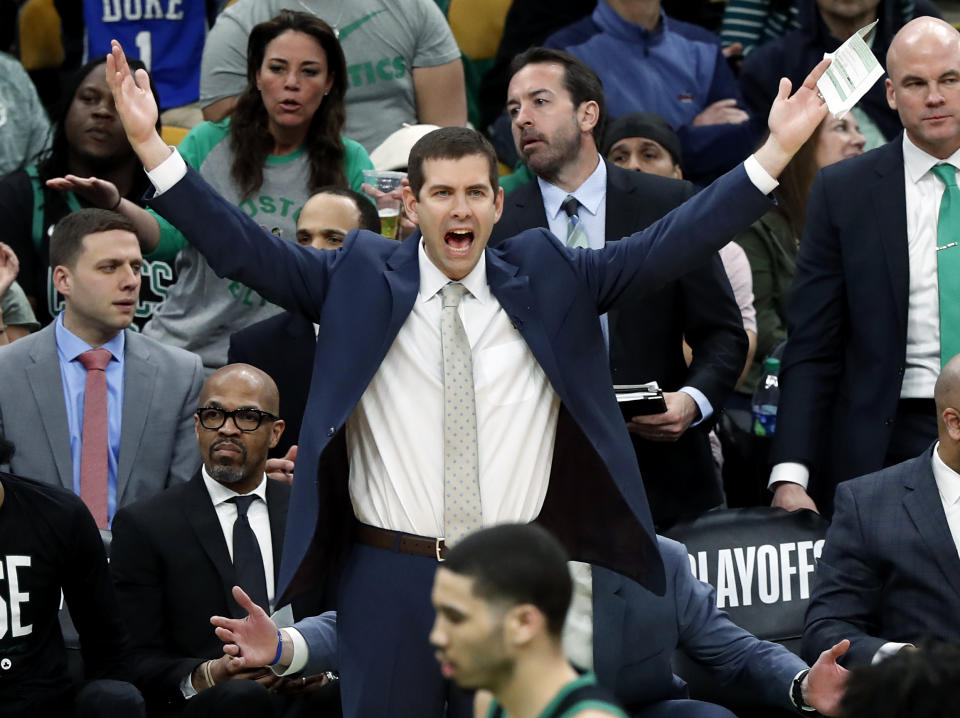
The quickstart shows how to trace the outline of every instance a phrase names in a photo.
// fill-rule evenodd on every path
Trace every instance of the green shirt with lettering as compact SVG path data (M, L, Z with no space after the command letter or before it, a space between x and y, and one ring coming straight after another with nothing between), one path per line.
M160 246L149 258L176 258L177 280L168 290L167 298L144 328L144 335L198 353L208 371L226 364L230 333L279 313L280 309L240 283L216 276L203 258L172 225L156 214L161 228ZM183 140L178 148L185 161L228 201L235 204L267 230L288 241L295 241L297 216L309 195L309 157L301 148L288 155L268 157L263 170L263 185L245 199L230 174L234 154L229 143L230 123L228 119L215 123L203 123L194 128ZM363 181L362 169L373 169L364 147L344 137L344 172L350 187L358 191ZM216 232L219 228L211 224L207 231Z

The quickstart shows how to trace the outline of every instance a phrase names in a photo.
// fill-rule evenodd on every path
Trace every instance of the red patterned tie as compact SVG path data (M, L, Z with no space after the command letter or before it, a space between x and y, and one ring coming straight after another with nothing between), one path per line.
M108 529L108 483L109 465L107 395L107 384L105 370L112 356L107 349L93 349L80 354L78 358L87 371L85 388L81 448L80 496L92 514L99 528Z

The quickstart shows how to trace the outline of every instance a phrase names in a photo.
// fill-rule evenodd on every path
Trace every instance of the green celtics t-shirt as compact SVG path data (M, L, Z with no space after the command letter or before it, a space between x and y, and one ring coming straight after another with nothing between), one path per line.
M198 354L209 371L226 364L230 334L282 311L239 282L217 277L203 258L172 225L156 214L161 228L160 246L149 258L176 258L177 280L168 290L167 297L142 332L162 342L183 348ZM309 196L309 159L305 152L298 150L288 155L268 157L264 169L262 186L245 200L230 175L233 157L229 141L230 123L229 119L216 123L203 123L191 130L178 147L186 162L228 201L234 203L264 228L287 241L295 241L297 216ZM372 169L368 154L357 142L344 138L344 172L351 187L358 191L363 180L362 169ZM207 231L216 232L218 227L211 225Z

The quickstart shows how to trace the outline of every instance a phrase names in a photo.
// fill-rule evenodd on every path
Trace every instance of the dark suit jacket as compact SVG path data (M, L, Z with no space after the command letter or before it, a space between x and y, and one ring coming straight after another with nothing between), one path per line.
M825 168L818 173L809 197L806 226L800 246L788 317L788 337L780 374L781 395L772 458L774 462L793 461L805 464L812 470L808 492L828 517L837 482L876 471L883 467L897 409L905 365L909 276L903 158L901 136L880 148Z
M931 449L920 456L865 477L842 483L837 488L835 511L817 567L803 638L803 654L808 660L845 637L853 644L843 660L848 664L869 664L876 651L887 641L914 643L925 636L948 641L960 641L960 555L951 535L931 466Z
M235 571L216 512L199 471L192 480L120 510L114 519L111 555L111 570L122 614L132 638L134 670L140 677L138 682L152 708L181 703L180 681L204 660L222 656L222 645L209 622L211 615L241 617L245 615L231 595L231 587L237 584ZM275 578L280 563L290 490L288 485L268 480L266 497L271 531ZM306 600L294 604L295 615L311 615L319 611L319 603Z
M316 345L316 338L312 322L300 314L289 312L284 312L249 326L231 335L227 358L228 363L246 363L261 369L273 378L277 385L279 393L279 414L287 424L276 447L270 450L270 456L284 456L289 447L297 442L308 395Z
M661 592L664 574L634 452L610 386L610 373L597 315L607 311L635 278L648 284L678 275L693 262L702 261L738 229L759 217L770 205L740 167L698 195L688 206L628 241L615 242L598 251L570 251L544 230L533 230L484 253L489 287L528 345L561 400L551 478L538 521L553 532L577 559L622 571ZM348 491L343 427L410 312L419 288L418 233L401 244L362 230L349 233L341 250L324 253L271 237L241 211L211 190L192 170L150 205L180 229L218 274L240 280L280 306L302 313L320 325L314 372L301 436L293 498L296 508L288 522L279 586L286 598L315 585L330 588L337 575L331 564L350 544L354 519Z
M669 281L634 281L609 313L610 345L610 366L613 384L633 384L656 380L665 391L675 391L686 384L701 390L718 413L738 378L746 358L747 342L739 310L719 257L715 255ZM722 499L707 436L712 420L689 429L676 443L653 442L631 435L655 524L667 526L683 515L695 515L720 504ZM652 175L624 170L607 162L606 240L618 240L651 224L693 195L693 185ZM539 183L532 182L507 195L502 220L496 225L491 245L534 227L548 227ZM688 369L682 351L684 336L693 349L693 362ZM676 237L675 242L687 242L687 237Z
M685 684L672 670L671 659L678 648L694 660L703 663L717 681L724 685L731 684L753 703L793 710L789 697L791 681L797 673L807 667L799 658L779 644L760 640L732 622L726 614L717 608L715 591L709 584L699 581L691 572L686 548L682 544L663 537L658 538L667 578L665 595L658 596L616 573L595 566L593 573L594 647L594 669L600 683L615 692L617 698L628 710L635 711L656 702L686 697Z

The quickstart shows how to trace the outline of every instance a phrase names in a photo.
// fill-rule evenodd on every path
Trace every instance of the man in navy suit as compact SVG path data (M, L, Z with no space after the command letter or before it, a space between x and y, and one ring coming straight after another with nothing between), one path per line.
M773 179L826 114L815 88L823 62L791 99L787 82L770 118L771 137L746 163L660 222L628 239L594 251L569 250L544 230L532 230L487 252L485 246L503 205L494 150L477 132L447 127L423 137L411 151L404 209L422 231L400 244L364 231L348 234L341 251L316 252L265 234L247 215L212 192L155 133L156 103L141 90L147 74L132 76L116 43L106 70L128 137L158 189L152 205L195 244L218 274L244 282L281 306L307 314L319 327L314 373L334 371L324 382L313 381L300 438L298 464L280 574L280 603L310 586L326 588L337 602L342 699L345 715L442 715L468 715L470 701L447 690L425 640L432 618L428 592L446 537L482 524L536 520L553 532L577 560L610 567L663 592L664 575L634 453L613 395L598 314L605 313L632 281L665 282L711 253L733 233L768 210ZM577 107L577 122L594 123L597 103L588 101Z
M604 318L613 384L640 384L655 380L664 391L666 412L633 418L628 424L654 521L660 531L684 517L696 515L722 504L723 496L708 438L715 408L721 408L743 369L748 345L741 316L719 257L715 254L687 267L679 277L653 287L647 282L635 282ZM571 244L568 217L561 204L572 196L580 205L577 217L585 228L589 246L599 248L650 225L694 194L690 183L622 169L601 159L596 135L603 131L604 91L597 74L572 55L558 50L533 48L514 58L507 103L518 151L537 179L513 191L505 199L503 216L490 238L493 246L532 227L545 227ZM572 123L573 103L540 103L546 92L594 101L599 109L596 124L582 129ZM689 367L683 353L684 340L693 348L693 360ZM551 151L569 142L570 152Z
M288 311L249 326L231 335L227 363L246 363L265 371L277 384L280 395L280 416L286 421L286 429L277 444L270 452L271 457L284 457L288 463L271 465L274 471L282 471L291 476L296 453L289 450L296 444L308 395L316 345L316 333L312 322L302 314ZM319 189L304 205L297 220L296 242L302 246L311 246L319 250L335 250L342 247L344 238L352 230L360 228L379 234L381 228L377 209L368 198L350 189L330 186ZM271 472L271 477L280 478L278 474Z
M822 169L811 190L788 316L789 337L780 372L781 395L772 458L775 464L770 480L776 507L818 509L829 516L837 483L915 457L937 436L933 389L941 364L960 349L942 351L938 275L938 212L945 184L933 173L936 164L960 165L960 32L941 20L925 17L911 21L893 38L887 57L887 100L899 114L905 133L878 149Z
M960 416L960 357L954 357L942 370L935 387L939 441L916 458L837 486L835 511L817 567L803 638L803 653L810 657L841 636L851 640L847 664L870 664L924 638L960 642Z

